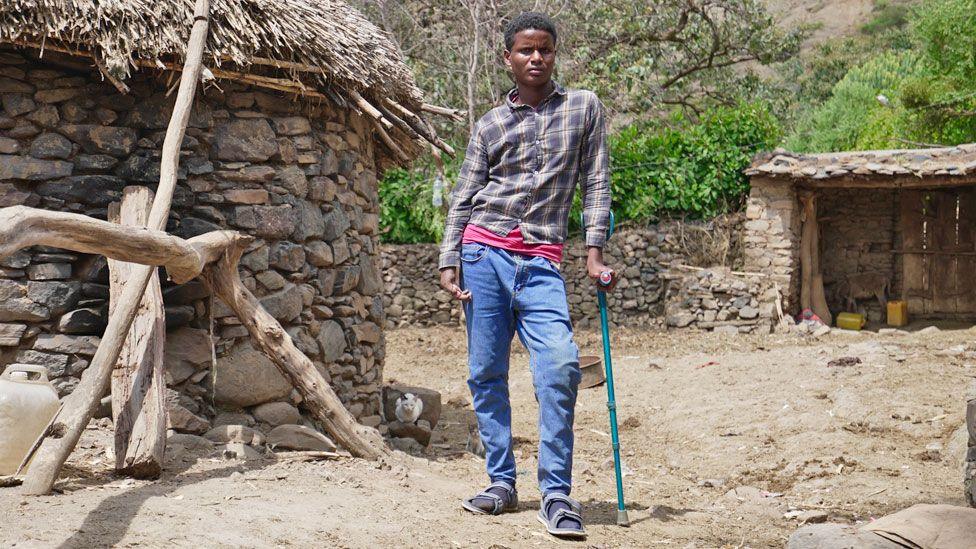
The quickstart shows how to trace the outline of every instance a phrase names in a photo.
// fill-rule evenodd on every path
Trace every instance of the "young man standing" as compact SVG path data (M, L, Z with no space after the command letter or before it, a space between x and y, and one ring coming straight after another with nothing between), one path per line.
M505 30L505 60L518 85L507 94L505 104L488 112L474 128L449 212L439 262L441 286L465 303L470 376L468 381L486 454L486 464L491 483L485 490L463 502L463 508L478 514L497 514L517 508L516 467L513 454L508 379L510 347L515 333L528 350L539 413L540 442L538 480L543 497L539 518L551 534L579 538L586 537L579 504L571 498L574 411L580 374L563 279L559 270L573 196L578 183L582 193L589 277L597 280L603 272L614 272L603 263L602 250L607 233L610 201L607 148L602 106L593 92L565 89L551 79L556 55L556 29L547 15L523 12Z

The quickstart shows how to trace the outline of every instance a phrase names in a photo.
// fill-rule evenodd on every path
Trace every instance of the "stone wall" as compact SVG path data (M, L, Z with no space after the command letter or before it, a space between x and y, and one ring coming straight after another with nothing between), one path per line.
M744 271L765 274L772 284L778 285L781 293L784 311L788 314L798 314L800 261L799 252L800 226L800 215L796 192L790 183L761 177L754 177L746 211L747 220L744 226ZM766 291L760 302L767 304L775 299L775 287Z
M818 219L821 223L822 237L822 266L828 303L832 311L839 312L848 310L843 294L843 286L848 276L863 273L881 273L894 283L896 268L896 259L894 251L898 237L899 191L895 189L823 189L818 194ZM864 308L870 321L885 321L886 315L877 299L860 299L857 305ZM889 295L899 295L894 286L890 287Z
M258 237L242 259L241 278L330 381L347 407L366 423L379 423L384 344L380 327L384 324L381 274L373 259L377 251L378 197L371 139L364 119L328 104L301 104L287 97L222 81L219 88L209 87L197 100L182 147L180 173L168 230L185 238L222 227L240 230ZM166 98L167 80L143 74L130 81L131 94L123 96L94 73L29 59L12 50L0 50L0 207L20 204L105 218L108 204L119 199L126 184L153 187L158 180L160 150L175 95ZM166 372L173 427L186 432L204 432L220 410L230 414L228 422L264 425L299 421L300 398L266 358L251 347L246 331L221 302L211 305L202 283L192 282L178 287L163 283L167 327ZM61 396L72 391L92 357L107 319L108 277L105 259L41 247L21 252L0 262L0 366L14 361L46 365ZM213 316L217 361L211 365L210 312Z
M439 288L439 274L437 270L438 247L432 243L422 245L382 246L381 252L385 290L387 326L419 325L423 326L460 322L460 307L447 293ZM605 261L620 272L622 277L617 290L607 297L611 320L615 322L631 321L646 322L658 318L663 312L664 281L658 276L663 268L660 262L674 258L675 244L669 240L665 232L651 229L627 230L613 236L605 251ZM561 268L565 281L571 316L578 325L585 326L599 316L594 284L586 277L585 262L586 253L584 243L578 238L567 243Z
M734 272L727 268L711 268L682 273L674 272L668 275L673 280L667 306L667 326L677 328L689 327L727 333L768 333L775 317L775 301L770 297L771 284L768 277Z
M692 222L668 221L645 228L621 230L609 240L605 253L606 263L618 270L621 277L617 290L607 297L611 321L615 323L664 324L666 304L675 299L683 300L681 276L672 276L673 266L688 262L688 255L710 255L699 250L689 250L687 241L682 236L697 231L720 231L731 236L741 231L742 217L730 216L708 225ZM391 328L409 325L429 326L439 324L459 323L461 319L460 308L438 285L437 259L438 251L436 244L385 246L381 249L387 319L387 326ZM598 324L599 312L593 282L588 279L585 268L586 251L582 239L572 239L567 244L561 270L565 279L571 315L576 325L583 327ZM734 301L751 291L760 292L759 286L749 283L743 291L736 285ZM734 314L727 320L735 320L739 317ZM689 313L697 315L697 307ZM734 256L726 261L737 261ZM675 271L682 275L688 271Z

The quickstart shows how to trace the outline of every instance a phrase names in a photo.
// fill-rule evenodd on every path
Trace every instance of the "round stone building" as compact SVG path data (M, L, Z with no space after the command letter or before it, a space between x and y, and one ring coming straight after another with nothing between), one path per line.
M167 231L186 238L225 227L257 237L241 261L241 278L331 384L350 412L365 424L380 424L382 371L384 359L382 281L377 262L378 212L377 178L385 167L408 162L421 150L421 138L442 146L421 112L427 107L393 44L379 30L343 2L221 0L213 3L204 74L181 149L178 182ZM0 8L0 207L23 205L106 218L109 207L130 184L154 188L159 179L161 147L176 96L175 89L192 20L192 5L174 0L73 5L45 1ZM223 303L211 299L201 281L174 286L162 274L166 321L165 372L170 429L203 434L225 413L225 421L266 427L301 421L302 399L264 355L252 347L246 331ZM72 392L89 365L109 316L109 274L105 258L36 246L0 261L0 369L13 362L45 365L61 396Z

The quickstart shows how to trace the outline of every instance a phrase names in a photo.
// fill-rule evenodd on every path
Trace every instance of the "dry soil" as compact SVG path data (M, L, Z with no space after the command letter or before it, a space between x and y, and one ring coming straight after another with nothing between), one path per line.
M974 333L964 330L892 336L832 334L819 341L790 336L721 337L708 334L618 330L613 339L630 528L617 527L604 386L583 390L579 398L574 496L582 501L590 535L585 543L557 542L543 533L535 518L539 498L535 486L537 414L525 353L516 347L511 376L521 504L518 512L489 518L463 513L458 502L484 485L483 461L464 451L472 418L466 385L464 333L457 329L398 330L390 333L386 379L441 390L445 408L431 447L423 457L399 456L387 467L351 458L310 463L271 460L242 462L211 456L172 455L163 479L151 483L115 478L109 471L105 450L110 430L93 423L58 486L60 493L44 497L23 497L16 488L0 489L0 545L20 547L183 546L230 547L304 546L325 547L780 547L802 520L863 521L921 502L963 504L960 464L965 444L964 393L976 374L976 355L968 345ZM577 335L584 352L599 354L599 334L587 331Z

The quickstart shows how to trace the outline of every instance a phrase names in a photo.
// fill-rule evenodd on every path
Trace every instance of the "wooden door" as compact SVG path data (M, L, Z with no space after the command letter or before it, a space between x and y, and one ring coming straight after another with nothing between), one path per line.
M901 191L901 221L903 233L903 299L907 300L910 313L917 317L935 317L960 318L976 316L976 286L973 282L976 272L976 194L971 187L945 190L921 190Z

